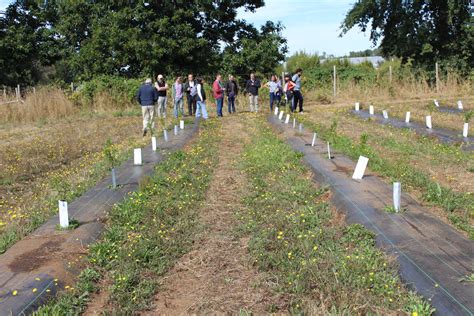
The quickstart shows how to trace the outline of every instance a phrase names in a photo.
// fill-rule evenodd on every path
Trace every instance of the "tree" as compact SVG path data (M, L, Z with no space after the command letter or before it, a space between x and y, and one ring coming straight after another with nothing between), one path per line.
M469 72L474 64L472 47L474 47L474 31L472 27L473 20L470 14L469 1L461 0L361 0L356 2L352 8L347 14L342 24L342 35L357 25L363 32L370 28L370 37L375 45L379 43L383 55L387 57L394 56L400 57L404 63L411 60L418 65L432 68L434 61L438 61L465 73Z

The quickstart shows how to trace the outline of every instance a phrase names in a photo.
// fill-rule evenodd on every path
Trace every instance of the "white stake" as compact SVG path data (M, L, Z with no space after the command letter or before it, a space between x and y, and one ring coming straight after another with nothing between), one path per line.
M410 111L406 112L405 122L408 123L410 122L410 112L408 112Z
M436 107L439 107L440 106L438 101L435 99L433 100Z
M361 156L360 156L357 163L356 167L353 174L352 179L361 180L363 177L369 160L367 157Z
M361 103L357 102L355 104L355 111L359 111L360 109L360 104Z
M176 125L174 125L174 135L178 135L178 126Z
M428 129L432 129L432 125L431 116L426 116L426 126Z
M302 133L303 131L303 125L301 122L299 125L299 133Z
M328 155L328 159L331 159L331 155L329 142L327 142L327 149Z
M165 128L163 131L164 141L167 142L168 142L168 136L167 131Z
M293 122L293 128L296 128L296 120L294 117Z
M279 109L278 107L275 107L274 114L275 116L278 115Z
M464 123L463 128L463 137L467 138L468 137L469 123Z
M59 208L59 219L60 227L62 228L66 228L69 226L68 209L68 205L67 201L58 200Z
M369 113L370 115L374 115L374 108L371 104L369 107Z
M185 126L184 120L180 120L180 129L183 130L184 130Z
M115 168L113 168L111 169L112 181L112 187L115 189L117 185L116 184L116 177Z
M383 110L383 115L384 119L388 119L388 112L385 110Z
M279 115L279 120L281 121L283 117L284 113L284 111L281 111Z
M135 148L134 151L134 165L142 165L142 155L141 148Z
M285 120L285 124L288 124L289 123L290 115L291 114L287 114Z
M461 100L459 100L458 99L457 104L459 110L463 110L463 105Z
M401 183L399 182L394 182L393 185L393 205L396 212L399 212L401 207Z
M154 136L151 138L152 142L152 150L155 151L157 150L157 140L155 136Z
M317 135L318 134L314 133L311 146L314 147L315 145L316 140L317 136Z

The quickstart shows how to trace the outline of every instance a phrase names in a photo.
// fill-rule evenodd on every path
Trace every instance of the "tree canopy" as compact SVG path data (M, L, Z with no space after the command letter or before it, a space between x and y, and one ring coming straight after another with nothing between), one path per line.
M383 55L387 57L392 56L400 57L404 62L411 61L421 66L428 66L432 68L435 61L443 63L451 68L465 72L469 72L474 64L473 55L474 40L473 19L470 13L469 1L464 0L358 0L346 16L342 24L342 34L346 33L352 28L357 26L363 31L370 29L370 37L374 44L379 44Z
M11 85L18 83L31 84L39 80L46 67L50 66L54 68L55 79L66 81L90 79L98 75L118 75L127 77L150 76L159 73L169 74L190 72L208 74L224 69L230 72L246 72L252 70L266 72L282 61L286 52L286 41L281 35L282 25L269 22L259 30L245 21L237 18L237 10L241 8L252 11L265 5L263 0L192 0L147 1L135 0L124 1L58 0L15 0L0 18L0 83Z

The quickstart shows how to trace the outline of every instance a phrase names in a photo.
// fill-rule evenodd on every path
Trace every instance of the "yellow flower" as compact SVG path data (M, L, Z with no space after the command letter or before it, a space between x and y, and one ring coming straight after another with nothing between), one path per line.
M37 292L37 288L33 288L32 291L33 293Z
M13 296L16 296L18 293L17 289L16 291L15 289L12 293Z
M412 316L418 316L418 315L417 311L413 311L415 312L412 312Z

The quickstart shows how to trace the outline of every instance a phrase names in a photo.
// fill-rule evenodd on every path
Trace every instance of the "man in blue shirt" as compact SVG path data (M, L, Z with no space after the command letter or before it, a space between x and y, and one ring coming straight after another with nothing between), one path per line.
M156 89L152 85L152 80L148 78L145 82L139 89L137 93L137 99L142 108L143 124L143 136L146 136L148 127L154 128L154 124L153 120L154 116L154 105L158 98L158 93Z
M293 110L295 111L297 107L298 103L299 105L299 112L303 112L303 97L301 93L301 78L302 70L303 69L299 68L295 71L295 75L292 77L292 81L296 84L293 91L294 95L293 100Z

